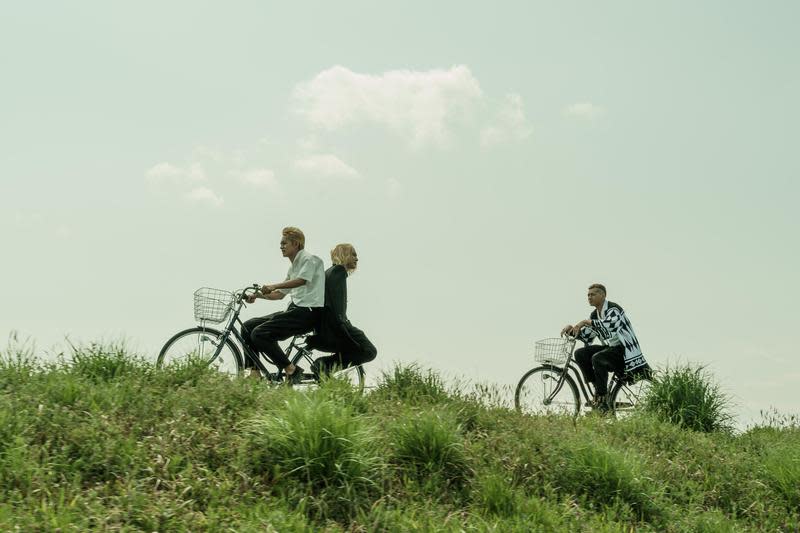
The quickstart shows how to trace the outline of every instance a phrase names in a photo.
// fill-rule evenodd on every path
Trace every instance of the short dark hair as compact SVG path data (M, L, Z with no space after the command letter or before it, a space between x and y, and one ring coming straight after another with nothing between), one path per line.
M588 287L589 290L594 289L600 289L604 294L608 294L605 286L601 284L597 283L594 283Z

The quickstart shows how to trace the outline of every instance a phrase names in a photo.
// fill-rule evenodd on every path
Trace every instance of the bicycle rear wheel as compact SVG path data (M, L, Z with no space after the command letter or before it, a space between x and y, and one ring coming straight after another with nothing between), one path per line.
M539 415L563 415L576 416L580 408L580 401L576 384L570 375L565 375L559 389L559 382L563 372L560 368L554 367L541 366L528 371L521 379L517 386L515 393L515 406L518 411L524 414Z
M365 372L362 365L357 365L342 369L333 371L327 379L336 379L350 384L353 388L359 392L363 392L365 385ZM295 387L301 387L314 388L318 386L320 381L313 373L306 371L299 383L296 384ZM277 375L276 380L280 382L285 378L284 370L280 370Z
M365 385L365 372L362 365L356 365L341 370L337 370L332 373L331 378L344 381L348 383L359 392L363 392Z
M609 404L613 413L618 419L622 419L631 415L639 406L643 399L648 393L651 387L652 383L649 379L642 379L632 384L627 384L623 381L619 380L615 380L609 400Z
M241 354L237 346L228 337L216 359L214 355L222 341L223 333L217 330L208 328L195 327L177 333L165 343L158 356L156 364L157 368L164 368L171 365L197 363L206 364L223 373L233 376L239 375L243 369L243 363Z

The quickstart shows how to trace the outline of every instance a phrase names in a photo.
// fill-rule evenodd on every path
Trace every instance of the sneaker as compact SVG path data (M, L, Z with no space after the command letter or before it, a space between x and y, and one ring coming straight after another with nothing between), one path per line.
M286 374L286 382L291 385L295 385L300 383L304 376L304 369L301 367L296 365L293 374Z
M588 405L594 410L605 412L609 411L610 409L606 395L599 395L594 398Z

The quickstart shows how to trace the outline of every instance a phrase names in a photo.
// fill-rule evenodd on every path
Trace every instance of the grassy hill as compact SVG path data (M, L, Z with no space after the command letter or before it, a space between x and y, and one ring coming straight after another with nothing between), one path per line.
M491 389L449 387L436 373L413 367L397 367L364 396L332 381L316 390L303 392L246 380L233 381L191 365L162 372L118 347L80 347L69 361L42 365L21 351L2 354L0 367L0 530L39 531L503 531L797 531L800 526L800 428L791 420L769 423L737 435L723 429L699 433L648 414L621 421L594 416L577 419L527 417L493 404Z

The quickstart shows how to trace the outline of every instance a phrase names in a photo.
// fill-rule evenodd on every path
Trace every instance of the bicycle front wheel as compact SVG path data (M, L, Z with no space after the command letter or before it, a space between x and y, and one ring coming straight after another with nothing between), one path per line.
M611 391L609 402L612 411L618 419L622 419L631 415L640 405L644 398L648 393L651 387L652 383L649 379L642 379L632 384L627 384L623 381L617 379Z
M200 364L206 364L220 372L234 376L239 375L243 369L242 356L237 346L228 337L217 356L214 356L222 342L223 333L217 330L208 328L195 327L177 333L165 343L158 356L156 368L164 368L172 365L189 364L193 362Z
M576 416L580 408L580 402L576 385L572 377L567 374L563 376L563 382L560 381L564 372L560 368L541 366L528 371L521 379L517 386L515 394L515 406L518 411L524 414L537 415L563 415Z

